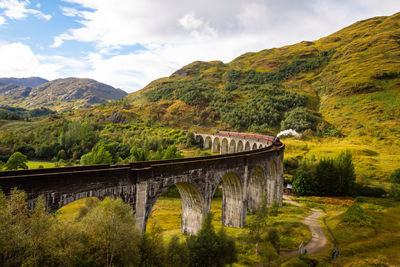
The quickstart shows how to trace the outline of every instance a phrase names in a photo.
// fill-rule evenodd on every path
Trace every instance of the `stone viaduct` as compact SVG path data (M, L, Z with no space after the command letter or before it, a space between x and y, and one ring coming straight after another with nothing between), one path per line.
M265 193L269 204L276 200L281 206L283 191L283 161L284 145L273 145L271 137L228 132L220 132L216 134L195 134L196 138L202 138L205 148L212 146L214 151L220 151L224 153L228 151L235 153L203 157L156 161L136 162L124 165L102 165L8 171L0 171L0 187L7 196L15 186L27 193L29 206L33 206L36 198L40 195L45 196L48 209L54 211L71 202L79 199L93 196L101 198L108 196L121 198L135 209L136 224L144 232L153 207L159 197L172 186L176 186L181 196L182 204L181 231L186 234L195 234L200 229L203 216L210 211L212 199L217 188L221 187L223 192L222 205L222 223L227 226L234 227L244 227L246 220L246 210L253 210L260 202Z

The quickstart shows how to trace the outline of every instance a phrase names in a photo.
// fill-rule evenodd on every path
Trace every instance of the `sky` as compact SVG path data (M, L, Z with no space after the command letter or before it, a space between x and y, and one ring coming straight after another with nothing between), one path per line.
M168 76L185 65L197 60L205 61L220 60L226 63L247 52L293 44L304 40L312 41L330 34L359 20L377 16L391 15L400 11L400 0L205 0L29 0L0 0L0 77L26 77L37 76L51 80L59 78L72 77L91 78L129 92L137 91L155 79Z

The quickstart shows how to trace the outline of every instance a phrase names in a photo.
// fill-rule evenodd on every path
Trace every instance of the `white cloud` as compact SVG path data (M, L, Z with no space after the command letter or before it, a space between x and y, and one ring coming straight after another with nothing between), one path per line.
M74 17L79 15L79 11L74 8L66 7L61 7L62 13L63 15L67 16Z
M25 45L18 43L0 45L0 62L8 62L0 67L0 76L15 76L19 77L37 75L50 79L69 76L88 77L131 92L140 89L153 80L170 74L181 67L196 60L220 60L227 62L246 52L291 44L304 40L314 40L338 30L358 20L380 15L389 15L400 9L400 1L388 0L315 0L304 1L282 0L218 0L189 1L183 0L154 0L150 1L136 0L65 0L64 2L81 5L84 9L61 6L61 11L65 16L69 16L77 20L82 26L69 29L55 37L51 47L62 53L62 46L65 41L72 40L94 44L93 51L84 57L80 54L75 58L68 58L61 56L48 56L35 54ZM10 18L22 18L27 15L36 13L19 10L28 10L28 1L0 0L0 3L22 3L22 9L17 5L13 8L6 9L4 15ZM129 46L140 44L145 49L128 51Z
M11 19L22 19L26 18L29 14L36 16L38 18L46 20L50 20L51 19L51 15L42 13L39 10L27 8L27 7L31 3L27 0L0 0L0 9L5 9L4 14L6 16ZM39 7L37 6L35 7L39 8L41 6L39 4Z
M200 19L196 18L194 13L192 12L185 15L185 16L180 19L179 20L179 24L180 24L187 30L195 30L199 28L199 27L203 25L203 21Z
M0 16L0 25L5 24L6 21L4 17Z
M7 64L0 64L0 77L19 77L36 76L47 77L51 79L60 76L58 70L64 66L60 65L42 62L38 58L32 51L29 47L19 42L16 43L4 44L0 44L0 62L7 62Z
M78 74L98 79L104 79L112 85L130 91L139 89L155 78L168 75L175 70L195 60L220 60L227 62L246 52L291 44L304 40L314 40L338 30L358 20L378 15L390 15L396 8L400 11L400 1L392 0L318 0L303 1L281 0L251 0L247 1L235 0L211 0L195 1L173 0L169 1L161 0L144 1L140 0L95 0L66 0L66 2L82 5L86 11L63 8L63 13L68 16L77 16L82 26L68 30L54 39L53 47L60 47L66 39L94 43L97 51L89 61L90 71ZM110 57L104 59L105 55L118 51L121 47L139 44L147 49Z

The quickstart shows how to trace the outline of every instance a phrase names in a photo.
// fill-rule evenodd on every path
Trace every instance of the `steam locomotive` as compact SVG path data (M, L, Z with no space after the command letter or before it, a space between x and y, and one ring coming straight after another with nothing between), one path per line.
M280 146L282 145L282 143L279 138L280 137L274 137L273 144L273 145Z

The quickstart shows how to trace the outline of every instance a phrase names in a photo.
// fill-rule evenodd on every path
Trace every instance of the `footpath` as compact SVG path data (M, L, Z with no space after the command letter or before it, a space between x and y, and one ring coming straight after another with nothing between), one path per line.
M302 222L308 226L312 234L310 242L305 245L304 248L307 252L309 254L315 253L322 249L326 244L327 240L323 231L318 222L318 218L322 216L322 212L316 209L311 209L313 213L305 218ZM295 206L302 207L303 205L291 200L290 196L284 195L283 197L285 202L295 205ZM298 250L287 252L281 252L281 256L288 256L298 254Z

